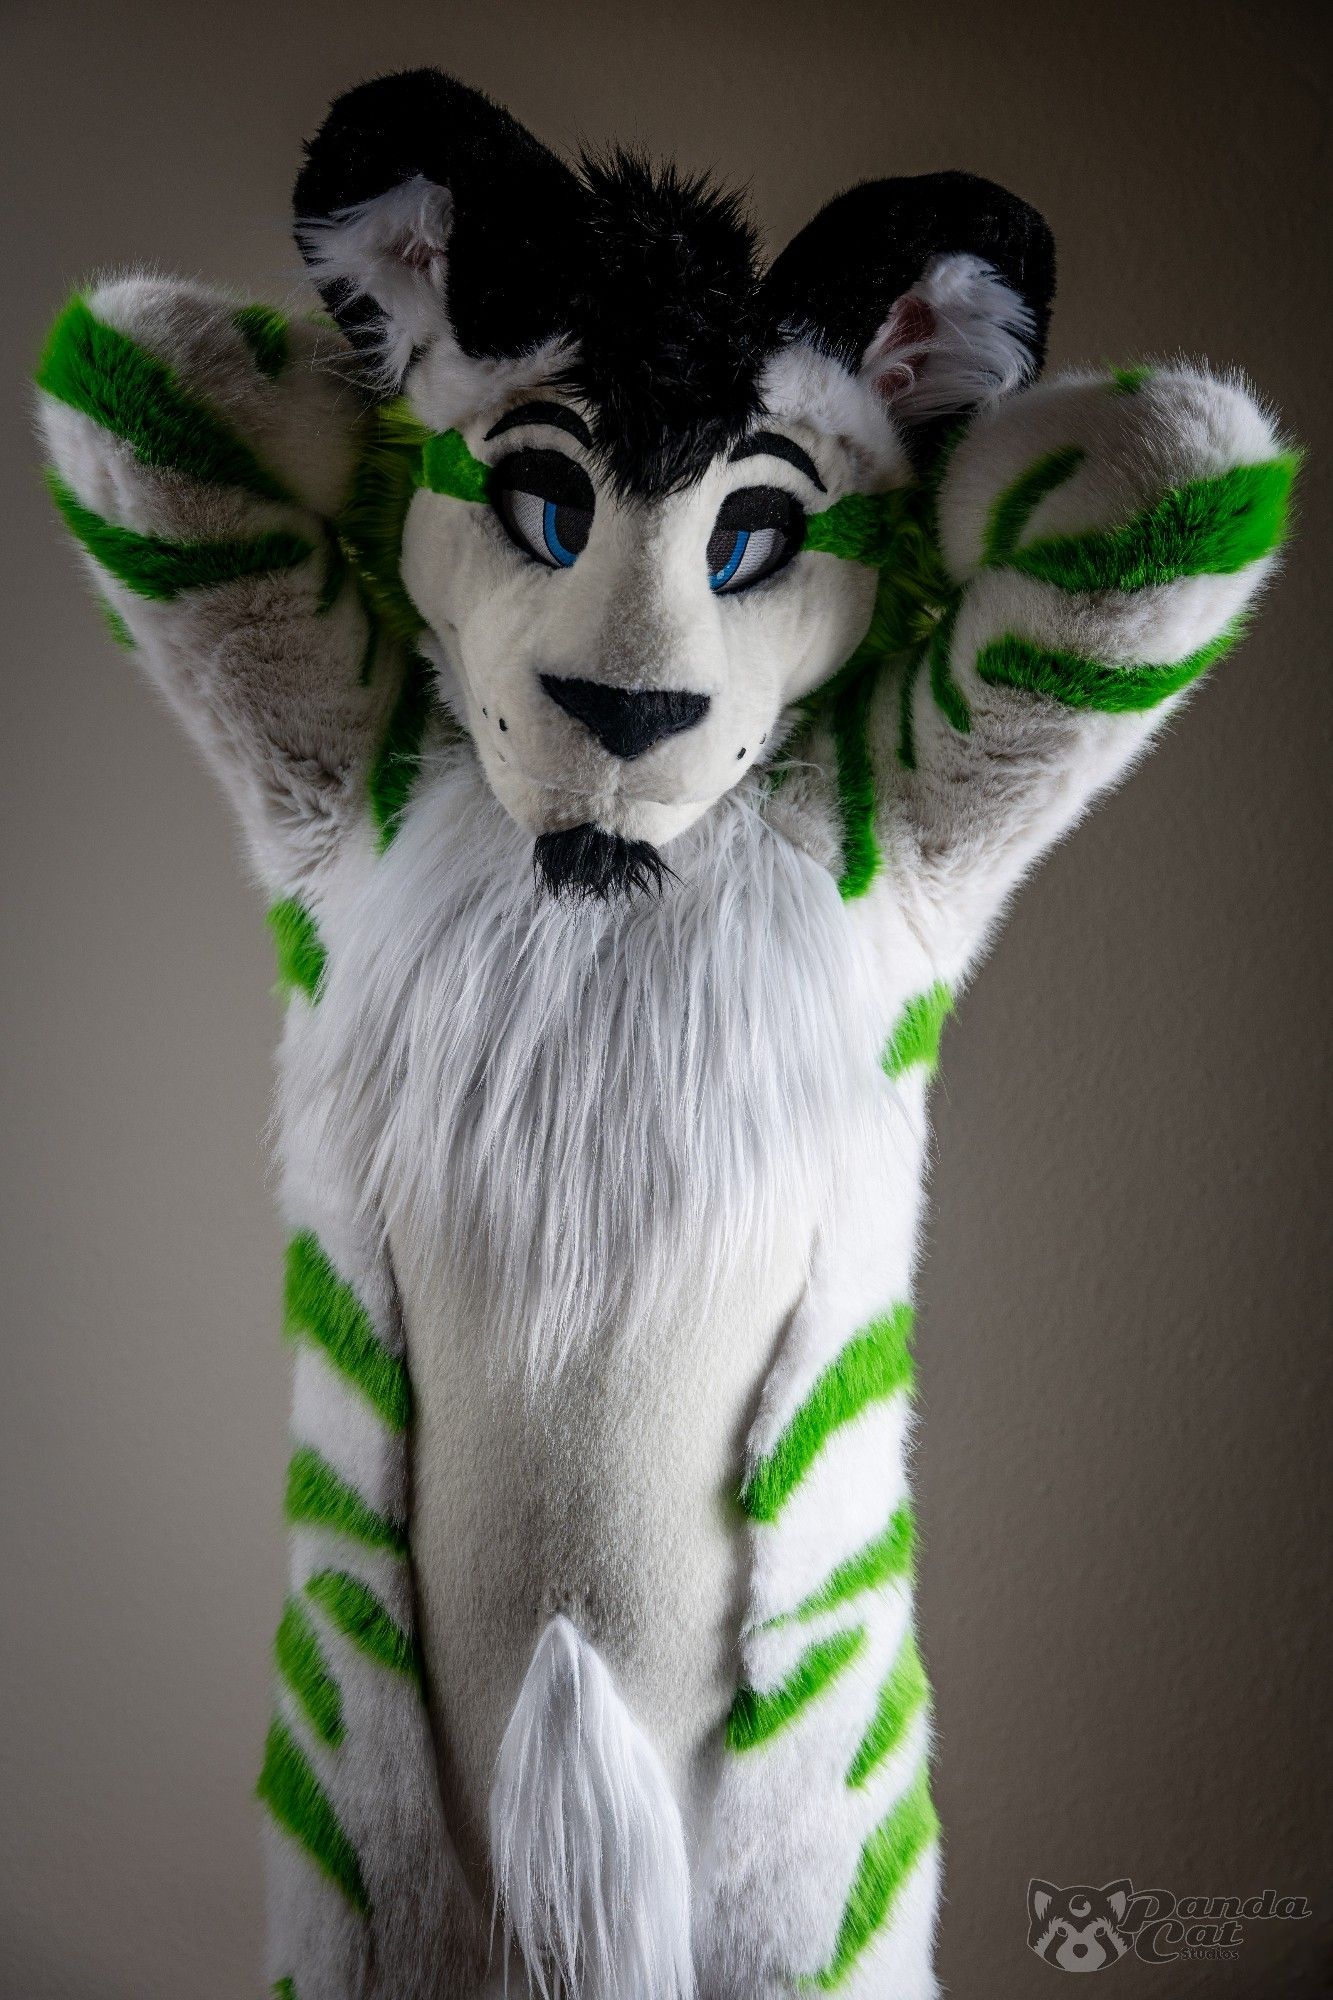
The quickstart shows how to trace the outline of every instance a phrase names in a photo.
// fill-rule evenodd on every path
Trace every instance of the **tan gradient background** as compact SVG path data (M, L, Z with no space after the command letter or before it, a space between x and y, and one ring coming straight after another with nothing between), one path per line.
M276 1322L280 1247L262 1146L277 1018L262 920L223 807L157 703L109 641L39 492L22 400L32 355L67 285L98 266L147 260L284 298L296 277L284 211L299 145L333 94L372 71L436 61L498 95L550 142L629 137L748 182L774 244L843 184L882 173L971 166L1023 192L1051 217L1063 253L1053 361L1200 350L1253 371L1310 450L1300 540L1254 634L1138 776L1031 884L946 1039L922 1319L923 1642L939 1698L938 1797L949 1840L941 1972L960 2000L1023 2000L1062 1989L1024 1948L1027 1877L1311 1897L1315 1923L1254 1926L1234 1966L1115 1969L1118 1995L1309 1999L1330 1987L1328 1178L1330 657L1326 27L1316 5L946 0L915 6L772 0L750 6L316 0L11 4L2 9L9 234L5 307L4 722L4 1247L0 1579L0 1992L6 2000L225 2000L257 1991L261 1890L252 1785L267 1711L268 1645L280 1602L286 1381Z

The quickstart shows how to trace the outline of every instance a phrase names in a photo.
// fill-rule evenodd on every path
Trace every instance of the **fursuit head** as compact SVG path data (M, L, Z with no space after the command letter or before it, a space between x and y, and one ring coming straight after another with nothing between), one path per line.
M327 311L286 311L154 275L111 278L75 296L56 322L37 377L52 493L124 643L164 693L232 797L266 898L287 1003L276 1112L294 1384L285 1505L292 1555L260 1781L270 1865L269 1982L281 2000L474 2000L523 1986L551 2000L931 2000L941 1843L929 1782L932 1701L913 1619L912 1302L927 1145L927 1095L944 1023L1015 884L1143 749L1230 644L1277 556L1295 461L1240 378L1180 364L1082 370L1039 384L1055 277L1050 231L1024 202L965 172L881 180L839 194L769 262L737 198L705 179L614 150L566 163L485 97L437 70L352 89L309 144L295 189L296 237Z

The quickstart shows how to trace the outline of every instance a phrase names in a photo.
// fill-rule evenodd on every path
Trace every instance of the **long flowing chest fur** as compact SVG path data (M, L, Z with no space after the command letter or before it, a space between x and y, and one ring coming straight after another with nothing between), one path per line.
M361 1200L385 1228L436 1250L467 1300L467 1316L497 1369L517 1364L531 1382L557 1374L580 1346L610 1355L681 1296L705 1297L739 1255L761 1262L780 1244L813 1244L853 1160L863 1158L882 1110L877 1057L883 1027L871 966L828 874L771 828L758 811L759 786L727 799L671 850L676 876L660 899L615 905L557 902L535 888L530 841L496 805L469 751L447 751L419 792L394 845L344 921L302 1070L322 1113L315 1146L350 1162Z

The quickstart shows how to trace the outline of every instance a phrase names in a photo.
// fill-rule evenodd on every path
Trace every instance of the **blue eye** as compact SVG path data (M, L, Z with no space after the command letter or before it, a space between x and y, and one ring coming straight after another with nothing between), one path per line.
M709 553L715 557L720 551L720 546L730 540L731 548L721 566L710 570L709 579L710 587L715 591L723 589L733 578L740 567L751 538L751 532L747 530L721 530L710 543Z
M560 452L526 449L500 462L492 474L492 504L509 537L524 554L549 569L571 568L588 543L594 516L595 494L584 468Z
M567 547L560 534L560 529L563 524L569 533L568 517L577 513L577 509L561 508L555 501L547 500L543 503L542 534L545 548L557 564L563 567L572 566L580 549ZM587 538L586 526L583 526L582 539L585 543ZM561 523L561 515L566 517L565 523Z
M791 495L777 488L744 488L733 493L723 502L705 552L709 586L714 593L736 594L777 573L801 548L805 527L804 511Z

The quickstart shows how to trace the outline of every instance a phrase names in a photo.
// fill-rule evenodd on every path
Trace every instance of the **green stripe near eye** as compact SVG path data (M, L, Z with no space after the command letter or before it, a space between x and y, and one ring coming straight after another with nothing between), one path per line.
M426 438L421 448L420 483L432 492L475 503L486 502L491 468L473 456L459 430L450 430Z
M1157 502L1118 527L1096 533L1055 535L1005 554L1007 566L1068 591L1135 591L1190 576L1233 574L1274 551L1285 535L1292 486L1299 463L1297 454L1285 454L1259 464L1237 467L1217 477L1195 480L1167 492Z
M338 1886L354 1909L365 1917L371 1908L355 1851L311 1765L289 1731L276 1719L268 1732L263 1765L256 1789L258 1798L267 1805L277 1822L304 1847L313 1862Z
M126 442L144 465L185 474L204 483L235 486L269 500L282 501L292 497L218 415L183 389L168 365L95 317L83 299L76 296L56 320L35 376L41 390L84 414Z
M878 495L849 493L827 509L807 517L802 549L825 553L881 569L890 561L913 503L906 489Z
M727 1748L737 1753L753 1749L789 1725L839 1675L863 1648L866 1636L863 1627L812 1645L802 1656L791 1675L776 1688L762 1692L746 1686L738 1690L729 1713L726 1732Z
M148 599L170 601L190 590L220 587L244 579L297 567L314 552L310 542L281 530L236 540L182 543L145 535L112 523L82 505L59 477L48 472L47 485L63 520L91 557L128 589Z

